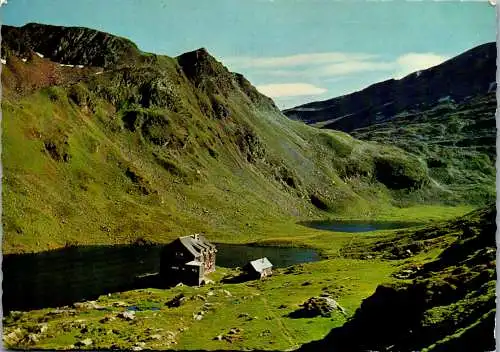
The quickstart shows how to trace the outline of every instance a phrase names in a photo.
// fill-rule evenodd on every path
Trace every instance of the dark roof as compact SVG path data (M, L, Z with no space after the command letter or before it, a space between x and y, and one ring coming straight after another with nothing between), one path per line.
M250 266L256 271L260 273L264 270L270 268L272 268L273 265L272 264L266 257L249 262Z
M187 249L195 256L199 256L202 251L216 251L216 247L212 244L207 241L205 237L197 234L194 235L181 237L180 236L179 240L185 247Z

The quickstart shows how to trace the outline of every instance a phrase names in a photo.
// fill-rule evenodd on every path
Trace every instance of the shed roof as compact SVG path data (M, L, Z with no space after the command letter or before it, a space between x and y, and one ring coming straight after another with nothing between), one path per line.
M250 262L250 266L255 270L260 273L264 270L270 268L272 268L273 265L272 264L267 258L268 257L264 257Z
M193 261L187 262L186 265L197 266L201 266L204 264L198 261L194 260Z

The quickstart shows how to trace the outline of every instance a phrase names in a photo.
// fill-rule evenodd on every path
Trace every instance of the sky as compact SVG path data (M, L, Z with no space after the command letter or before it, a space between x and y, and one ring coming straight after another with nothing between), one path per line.
M327 99L359 90L374 83L391 78L400 78L412 72L431 67L478 45L496 40L496 9L486 1L465 2L456 0L395 0L391 1L333 0L9 0L0 9L0 23L18 26L31 22L71 26L85 26L129 38L144 51L173 56L203 47L231 70L242 73L263 93L273 98L280 108L287 108L308 102Z

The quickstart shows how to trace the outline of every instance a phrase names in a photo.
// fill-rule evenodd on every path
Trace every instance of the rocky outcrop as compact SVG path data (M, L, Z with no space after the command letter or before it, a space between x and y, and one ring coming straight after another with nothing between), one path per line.
M140 52L136 45L130 40L96 30L80 27L67 27L30 23L20 27L3 25L1 29L2 35L2 57L11 54L18 56L27 56L34 51L41 56L62 64L108 67L119 64L137 62L140 58Z

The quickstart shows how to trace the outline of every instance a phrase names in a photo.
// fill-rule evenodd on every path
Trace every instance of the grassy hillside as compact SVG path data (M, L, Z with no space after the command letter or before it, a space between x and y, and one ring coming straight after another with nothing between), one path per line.
M458 104L451 102L444 102L424 111L416 109L403 112L397 115L391 120L353 131L352 135L360 139L395 145L417 156L426 163L432 183L442 190L437 196L450 202L459 202L465 199L469 202L479 204L494 200L496 196L495 180L496 174L495 164L496 156L496 123L495 119L496 99L495 92L474 97L465 102Z
M134 51L133 60L120 60L119 50L123 47L133 51L134 45L106 35L101 43L89 29L44 26L33 29L29 26L7 33L2 43L7 63L2 69L3 93L3 146L4 252L39 251L74 244L130 243L140 239L162 242L190 232L204 232L213 240L236 242L283 236L287 233L275 233L274 224L328 215L364 217L390 212L403 199L411 204L419 201L419 190L436 188L430 181L425 163L398 148L359 141L342 132L322 131L289 120L281 114L270 99L262 95L241 75L232 73L202 49L173 58ZM44 42L29 40L31 34L42 31L52 39ZM67 54L50 49L58 43L67 50ZM73 47L69 44L74 36L80 38ZM13 31L13 27L2 27L2 31ZM101 58L103 51L113 59Z
M409 351L421 350L436 351L483 351L492 350L495 306L495 212L491 208L471 213L454 221L442 221L431 226L395 231L382 231L363 234L304 232L295 244L314 247L325 256L324 260L275 270L272 276L264 280L240 281L233 279L240 274L236 269L218 268L210 277L214 282L202 287L180 286L163 290L149 284L145 288L102 296L95 301L79 302L71 306L35 310L27 312L11 312L4 319L4 342L10 348L67 349L127 349L136 348L160 350L242 350L247 349L280 351L298 349L319 351L328 350L342 351L385 350ZM312 297L329 296L342 308L323 315L305 312L301 305ZM127 311L136 310L133 318L122 315Z
M346 324L331 331L323 340L302 346L304 351L323 349L339 351L393 350L402 351L490 351L495 349L494 335L496 304L496 247L495 243L496 221L496 211L493 205L453 221L409 233L403 232L381 238L377 241L359 241L344 248L344 255L354 258L365 257L398 260L409 258L394 275L396 282L378 286L373 295L363 301L360 307ZM434 252L438 255L433 260L425 260L423 256Z

